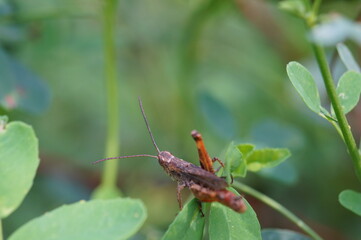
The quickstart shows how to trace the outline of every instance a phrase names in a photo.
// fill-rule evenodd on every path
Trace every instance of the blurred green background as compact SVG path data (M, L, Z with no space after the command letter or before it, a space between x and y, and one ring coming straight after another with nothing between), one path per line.
M259 147L288 147L292 153L291 158L271 171L263 171L258 174L249 174L244 181L283 204L307 222L326 239L361 239L360 218L341 207L337 200L339 193L346 188L357 189L357 183L350 158L342 141L329 123L309 111L292 86L286 75L285 66L290 60L298 60L317 73L317 69L302 22L278 9L277 1L213 0L174 1L148 0L123 0L118 2L116 32L118 81L119 85L121 155L140 154L155 154L138 106L137 96L141 97L154 134L159 147L198 165L196 146L189 134L193 128L202 132L209 154L220 157L230 141L255 144ZM91 192L99 183L102 164L94 166L90 163L103 157L106 132L106 105L101 15L103 2L94 0L0 0L0 94L6 94L8 78L17 78L30 93L30 99L22 98L21 89L11 93L12 99L2 100L1 114L7 114L11 121L20 120L32 125L39 139L41 164L33 187L19 209L4 221L4 233L8 235L27 221L65 203L89 198ZM176 186L153 159L133 159L120 160L118 183L124 195L144 200L149 216L137 239L158 239L178 212L176 197ZM251 197L246 196L258 215L262 227L298 229L280 214ZM360 1L323 1L322 12L335 11L355 20L361 8ZM360 137L361 107L348 114L356 139ZM357 60L361 53L360 46L351 45ZM9 110L13 99L17 105ZM329 105L323 93L324 104ZM320 92L324 88L320 80ZM330 56L335 49L329 48Z

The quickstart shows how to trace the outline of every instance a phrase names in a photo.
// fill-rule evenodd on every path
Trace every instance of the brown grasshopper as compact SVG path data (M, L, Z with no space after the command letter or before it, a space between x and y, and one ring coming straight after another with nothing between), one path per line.
M139 104L145 123L153 144L159 154L157 156L146 154L133 155L107 158L96 161L94 164L111 159L117 159L137 157L150 157L158 159L159 163L170 177L177 182L177 199L181 210L182 208L181 190L186 187L190 189L196 198L203 202L218 202L234 210L234 211L242 213L246 211L246 206L241 197L236 195L227 189L228 185L224 179L214 175L213 162L218 160L223 167L223 163L216 158L212 159L208 155L201 136L196 130L192 131L192 136L196 142L201 167L195 165L176 157L167 151L160 151L155 141L142 105L141 99L139 97Z

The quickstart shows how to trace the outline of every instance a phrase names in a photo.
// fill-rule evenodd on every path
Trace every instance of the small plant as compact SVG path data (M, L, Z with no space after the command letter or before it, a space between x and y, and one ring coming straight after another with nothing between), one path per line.
M293 213L280 203L244 183L248 175L278 166L291 156L291 152L286 148L276 148L258 147L254 144L235 142L229 143L224 152L219 155L225 166L217 165L216 179L222 183L226 181L229 186L221 189L236 197L241 195L247 210L243 207L238 212L218 202L200 202L194 198L189 199L162 235L162 240L187 239L197 240L206 239L248 240L291 239L303 240L312 239L323 239L319 234ZM330 103L329 107L322 105L319 91L312 73L300 63L293 61L287 64L286 71L291 82L309 109L318 115L330 122L344 142L352 161L357 178L361 181L361 148L357 147L349 125L346 116L359 102L361 91L361 70L345 41L355 42L361 45L361 25L338 15L321 15L319 11L322 0L284 0L279 3L280 8L302 20L306 27L309 40L326 88ZM34 74L15 60L15 55L4 46L10 42L3 43L0 37L0 115L0 138L0 240L3 240L2 221L12 214L21 204L31 188L39 165L39 143L33 127L20 121L8 121L7 112L14 109L35 113L43 112L50 103L50 92L47 86ZM99 186L95 188L89 200L82 200L68 205L64 205L31 220L13 232L7 239L11 240L28 240L93 239L116 240L143 237L140 231L147 217L147 209L141 200L128 198L117 186L118 161L106 161L104 165ZM201 109L196 111L195 96L192 79L196 63L196 46L202 29L212 14L221 9L227 9L227 2L220 0L208 0L192 15L186 26L178 57L180 72L178 77L174 94L180 100L176 110L185 116L187 112L193 113L176 123L178 131L183 133L186 127L197 123L199 112L204 111L213 120L220 114L222 126L216 121L212 122L218 132L226 132L227 142L232 136L235 124L228 111L205 91L199 94ZM100 13L102 30L107 112L107 130L104 157L113 157L121 155L119 149L122 145L119 136L119 99L116 48L116 32L117 0L103 0ZM247 200L250 196L257 199L280 213L299 228L304 234L282 229L262 229L258 217L251 204ZM345 188L339 195L339 204L361 217L361 192ZM328 64L325 52L326 47L336 51L335 57L341 60L346 70L335 84L332 72L332 62ZM13 21L27 21L28 18L13 18L9 11L1 11L3 5L11 5L0 1L0 35L7 31L2 31L2 25L10 26ZM194 178L181 176L192 183ZM222 114L212 112L216 107ZM89 166L94 159L89 159Z
M314 112L329 121L335 128L344 142L352 159L354 168L357 177L361 182L361 160L360 151L357 146L346 117L346 115L358 104L361 92L361 71L350 50L342 43L338 43L336 47L338 55L346 68L346 70L339 79L336 87L324 50L324 46L334 46L337 42L349 39L361 43L360 35L356 36L354 32L360 32L361 26L340 16L328 18L325 16L326 22L322 23L318 11L321 1L317 0L311 5L309 1L293 0L280 2L280 7L303 19L310 33L311 45L323 79L324 83L331 105L329 111L322 106L315 80L310 72L298 62L290 62L287 66L287 73L293 85L304 101L307 106ZM346 208L361 216L361 193L351 190L344 190L339 195L339 202Z

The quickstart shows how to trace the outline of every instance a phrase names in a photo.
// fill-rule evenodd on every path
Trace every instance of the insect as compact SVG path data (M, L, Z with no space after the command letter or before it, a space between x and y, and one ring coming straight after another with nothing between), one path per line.
M190 189L194 196L202 202L218 202L232 209L237 212L242 213L246 211L246 206L241 196L238 196L226 189L228 186L227 182L222 178L215 175L215 171L213 168L213 162L218 160L223 167L223 163L216 158L211 159L207 153L201 134L194 130L191 134L194 140L196 141L201 167L195 165L176 157L167 151L160 151L156 143L152 133L140 98L139 99L139 104L145 123L153 144L158 153L157 156L146 154L133 155L107 158L96 161L95 164L106 160L139 157L147 157L156 158L165 171L171 178L177 182L177 199L181 210L182 207L181 191L186 187Z

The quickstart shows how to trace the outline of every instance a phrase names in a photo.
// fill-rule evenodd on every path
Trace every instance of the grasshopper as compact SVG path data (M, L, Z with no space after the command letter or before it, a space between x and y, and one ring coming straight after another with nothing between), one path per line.
M218 161L223 166L222 162L216 158L211 159L208 154L205 147L201 134L194 129L191 134L196 143L201 167L197 166L182 159L176 157L168 151L160 151L156 143L152 133L140 98L139 99L139 103L142 114L143 117L152 142L157 152L157 156L148 154L144 154L124 156L106 158L94 162L94 164L113 159L117 159L139 157L147 157L156 158L165 171L173 180L177 182L177 199L179 204L179 208L182 209L182 203L181 192L185 187L191 190L191 191L196 198L202 202L218 202L232 209L237 212L242 213L246 211L246 206L241 196L238 196L232 192L226 189L228 186L227 182L222 178L215 175L215 171L213 168L213 162Z

